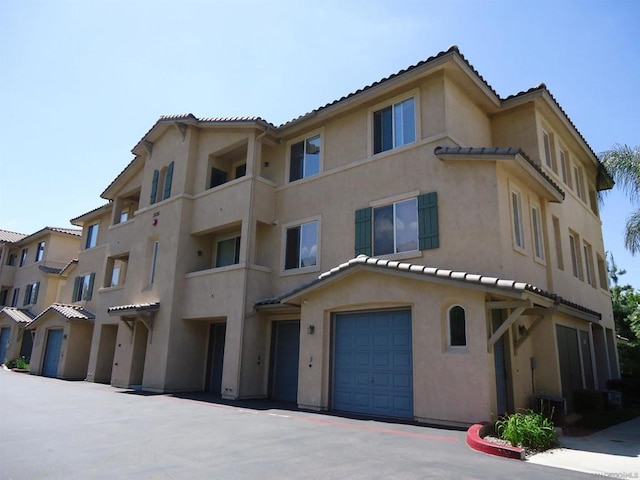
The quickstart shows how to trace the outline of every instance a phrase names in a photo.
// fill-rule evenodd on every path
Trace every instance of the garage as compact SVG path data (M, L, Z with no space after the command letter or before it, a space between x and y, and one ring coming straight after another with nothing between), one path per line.
M407 309L335 314L334 323L333 388L333 410L369 415L400 418L413 418L413 383L411 311Z

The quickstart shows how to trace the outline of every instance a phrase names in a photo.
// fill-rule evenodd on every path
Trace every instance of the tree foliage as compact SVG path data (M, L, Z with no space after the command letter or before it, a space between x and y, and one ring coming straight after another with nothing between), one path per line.
M606 169L613 178L618 186L620 186L633 204L640 204L640 146L632 147L625 145L615 145L611 149L601 154L600 158ZM631 213L627 219L625 234L625 247L634 255L640 251L640 208Z

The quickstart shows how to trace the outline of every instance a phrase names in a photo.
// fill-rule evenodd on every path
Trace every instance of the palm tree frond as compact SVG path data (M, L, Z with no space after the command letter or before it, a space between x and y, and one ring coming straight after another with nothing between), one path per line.
M640 210L637 210L630 215L627 219L626 227L625 240L625 247L634 255L640 251Z

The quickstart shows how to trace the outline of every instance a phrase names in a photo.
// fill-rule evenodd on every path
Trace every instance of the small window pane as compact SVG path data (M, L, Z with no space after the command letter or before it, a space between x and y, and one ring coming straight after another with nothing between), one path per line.
M299 179L303 177L304 148L304 142L299 142L291 145L290 158L290 174L289 181L294 181Z
M418 250L418 227L417 204L416 198L401 202L396 204L395 213L396 245L396 253L410 251Z
M287 229L286 236L285 266L285 269L293 269L299 267L299 261L300 231L300 227L295 227Z
M391 106L374 112L374 154L389 150L393 148L393 115Z
M393 213L393 204L374 209L374 255L376 256L394 253L394 236Z
M318 227L317 221L301 225L301 232L300 267L316 266L317 258L317 249Z
M415 126L414 103L414 99L410 98L396 105L396 116L395 120L396 124L396 147L411 143L415 141Z
M237 253L237 238L232 238L218 242L217 248L216 261L216 267L221 267L236 264L237 262L236 258L238 258Z
M305 145L305 159L303 176L307 177L318 174L320 170L320 137L319 135L306 140Z

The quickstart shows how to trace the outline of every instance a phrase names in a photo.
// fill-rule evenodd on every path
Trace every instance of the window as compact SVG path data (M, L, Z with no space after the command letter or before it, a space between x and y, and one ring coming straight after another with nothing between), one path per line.
M95 273L92 273L76 277L74 282L73 301L76 302L85 300L86 301L91 300L95 277Z
M585 262L585 278L586 282L596 288L595 273L593 259L593 253L591 245L584 241L583 247L583 251Z
M583 279L581 260L579 249L579 240L578 236L574 233L570 232L569 235L570 246L572 266L572 272L575 278Z
M375 154L389 150L414 142L416 138L415 105L415 99L413 97L376 111L373 114L373 152Z
M23 306L34 305L37 301L38 292L39 288L39 282L27 285L24 297Z
M122 286L125 282L128 263L128 255L120 257L108 257L104 286L108 288L113 287Z
M604 258L600 254L596 254L600 286L603 290L608 290L609 286L608 284L606 264Z
M285 270L308 267L317 265L318 233L318 222L314 221L294 227L286 229L285 250Z
M4 290L0 290L0 306L6 306L7 304L8 292L10 291L7 289L2 289Z
M466 335L466 324L465 311L463 307L457 305L450 308L448 314L448 332L449 334L448 345L454 347L467 346Z
M585 201L584 181L583 180L582 169L574 165L573 169L574 173L575 185L576 192L578 196L581 200Z
M16 256L16 254L14 253L10 253L7 260L7 265L10 266L15 266Z
M373 250L374 256L418 250L418 232L417 209L417 198L411 199L376 208L373 209L373 217L374 237Z
M520 193L516 191L512 191L512 205L513 227L513 239L515 246L521 249L525 248L524 238L522 217L521 198Z
M123 223L129 220L129 207L125 207L121 210L119 223Z
M356 211L355 226L355 255L381 255L412 251L439 248L438 219L437 192L432 192L413 198L399 201L378 207L361 209Z
M19 288L14 288L13 293L11 306L13 307L17 307L18 306L19 296Z
M532 227L533 231L534 251L535 257L540 260L544 260L544 251L542 229L542 224L541 219L540 212L537 206L532 205L531 209Z
M550 168L552 168L551 141L549 135L546 131L543 131L544 156L546 165Z
M317 135L299 142L292 144L290 150L290 157L289 182L308 177L318 174L320 169L321 136Z
M564 270L563 254L562 251L561 236L559 220L557 217L553 216L552 219L554 232L554 236L556 252L557 265L560 270Z
M22 249L20 262L19 266L21 267L25 265L27 260L28 250L28 248L23 248L25 249Z
M45 243L44 241L38 243L36 254L36 257L35 261L38 262L42 261L44 255Z
M87 249L95 247L97 244L97 240L99 228L99 224L97 223L89 226L87 231L87 235L85 247Z
M246 163L242 163L242 164L236 166L235 169L235 179L243 177L246 175Z
M219 240L216 247L216 258L215 267L222 267L239 263L240 243L240 235L235 237Z
M150 279L150 284L153 284L155 279L155 275L157 258L159 246L159 242L155 241L153 245L151 260Z
M560 154L561 166L561 170L562 178L563 182L571 188L572 186L568 156L567 152L561 149Z
M150 204L153 204L162 200L169 198L171 194L172 181L174 166L173 160L167 167L164 167L160 170L154 170L153 174L152 185L150 200Z
M590 207L595 216L599 216L598 202L597 198L597 194L594 188L590 187L589 190L589 199Z

